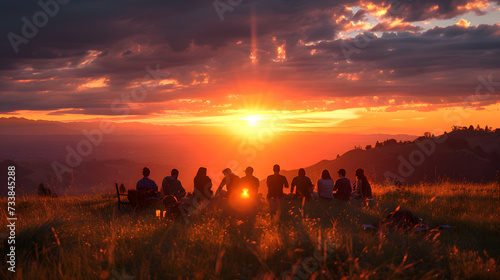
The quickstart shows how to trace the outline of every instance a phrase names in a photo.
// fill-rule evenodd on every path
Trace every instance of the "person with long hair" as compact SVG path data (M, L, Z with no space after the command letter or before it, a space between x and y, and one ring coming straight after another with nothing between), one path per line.
M200 167L194 179L194 192L205 199L207 199L211 198L213 194L212 187L212 183L210 178L206 175L208 170L204 167Z
M333 180L330 175L329 171L325 169L322 172L321 178L317 181L318 191L319 197L322 199L329 200L333 199L333 190L334 184Z
M369 182L367 177L364 173L364 169L358 168L355 173L356 179L356 181L353 193L352 198L361 199L371 199L372 197L372 190Z

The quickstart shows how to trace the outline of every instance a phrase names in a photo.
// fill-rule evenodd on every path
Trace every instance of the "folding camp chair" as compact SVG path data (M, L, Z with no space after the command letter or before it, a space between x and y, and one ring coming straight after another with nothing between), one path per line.
M122 205L123 207L126 211L130 211L132 207L132 206L131 202L127 200L125 201L124 201L120 198L123 197L127 198L127 193L121 193L118 186L118 183L115 183L116 191L117 192L118 206L119 210L121 210Z

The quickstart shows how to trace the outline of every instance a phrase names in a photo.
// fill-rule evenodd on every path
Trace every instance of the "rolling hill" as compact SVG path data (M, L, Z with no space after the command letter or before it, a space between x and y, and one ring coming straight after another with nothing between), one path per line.
M379 183L396 178L409 184L439 180L483 182L493 180L497 171L500 167L500 129L494 132L460 130L444 134L438 137L420 137L411 142L399 143L395 141L388 141L388 144L366 150L358 149L351 150L333 160L324 160L305 168L307 175L315 182L320 176L323 169L329 170L332 176L336 178L336 172L341 168L347 169L347 177L354 179L354 173L357 168L363 168L371 180ZM297 174L297 170L290 170L280 172L290 180Z

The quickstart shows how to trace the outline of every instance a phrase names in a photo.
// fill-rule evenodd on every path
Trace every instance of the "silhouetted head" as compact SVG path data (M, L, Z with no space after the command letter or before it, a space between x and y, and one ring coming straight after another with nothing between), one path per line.
M206 176L207 170L205 167L200 167L198 170L196 177L202 177L200 176L204 177Z
M325 170L322 171L322 173L321 178L327 180L327 179L331 179L331 177L329 171L325 169Z
M355 173L355 174L358 179L360 179L364 177L366 177L364 173L364 170L360 168L358 168Z
M253 174L254 170L253 168L249 166L249 167L246 168L245 172L247 176L251 176Z
M340 169L338 172L339 176L344 177L345 177L346 173L346 170L344 169Z
M306 173L304 169L302 168L301 167L298 171L298 175L301 176L305 176Z
M279 173L280 171L280 166L277 164L273 166L273 169L274 173Z
M232 173L231 169L227 168L223 170L222 173L226 176L230 175Z
M171 172L171 176L177 178L179 173L180 172L176 169L172 169Z
M150 174L150 169L146 167L144 167L142 173L144 177L148 177Z

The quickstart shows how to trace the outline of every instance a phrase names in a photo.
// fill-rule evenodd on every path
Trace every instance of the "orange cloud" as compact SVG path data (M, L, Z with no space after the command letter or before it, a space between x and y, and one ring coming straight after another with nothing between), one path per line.
M88 53L88 54L84 59L78 66L78 68L82 68L90 64L95 60L96 60L99 55L103 53L102 51L93 50L89 50Z
M360 3L360 6L364 8L367 12L373 16L377 17L381 17L385 15L387 12L389 7L390 6L386 7L379 6L371 2L363 3L364 2Z
M457 23L455 24L460 27L467 28L470 26L470 22L464 19L459 19L461 20Z
M412 24L407 22L403 22L402 19L395 19L397 20L389 21L384 21L379 23L370 30L371 32L392 31L410 31L414 32L423 30L423 28Z
M103 77L103 78L92 80L79 86L78 85L77 91L80 91L86 89L93 88L97 88L108 87L107 82L109 82L109 80L107 78Z
M463 6L459 6L458 8L459 10L476 11L484 11L489 5L489 1L487 0L475 0L477 1L469 2Z
M365 22L359 21L355 23L351 21L342 26L342 29L344 33L349 33L355 31L365 31L370 29L374 26L372 24Z

